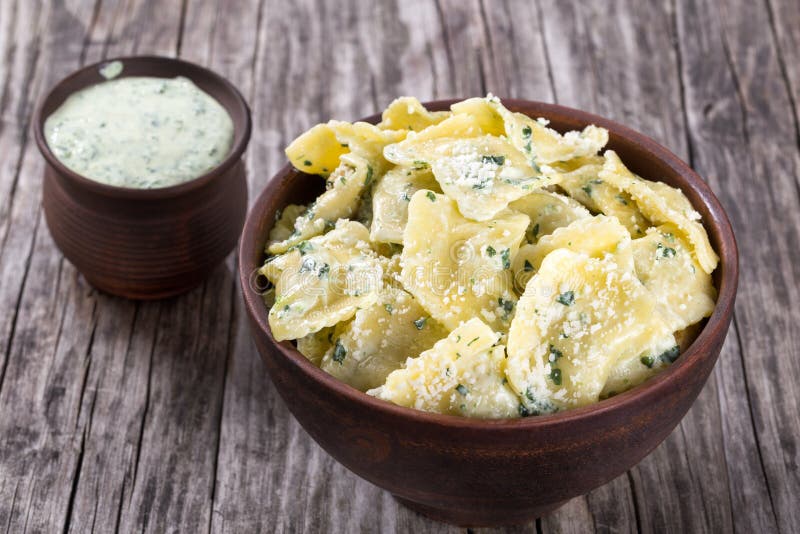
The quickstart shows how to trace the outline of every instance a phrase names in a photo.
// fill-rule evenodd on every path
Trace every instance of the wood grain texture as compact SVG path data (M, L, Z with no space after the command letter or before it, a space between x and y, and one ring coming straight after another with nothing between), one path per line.
M299 427L271 387L245 326L231 259L198 290L169 301L137 304L97 293L61 256L48 234L40 209L42 163L28 132L35 99L70 70L114 54L151 53L178 56L206 65L232 79L251 103L255 130L247 155L251 199L283 163L282 148L299 132L330 117L352 119L372 113L403 93L429 99L492 93L577 106L622 121L664 143L706 177L730 213L739 241L743 266L735 322L713 376L688 416L666 441L632 471L536 523L507 532L797 532L800 528L800 345L800 178L800 8L795 0L722 1L434 0L385 1L170 0L0 1L0 527L8 532L97 531L437 532L459 530L424 519L334 462Z

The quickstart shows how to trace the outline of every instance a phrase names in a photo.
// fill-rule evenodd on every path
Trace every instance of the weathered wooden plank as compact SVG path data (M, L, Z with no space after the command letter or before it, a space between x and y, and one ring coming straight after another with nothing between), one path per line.
M798 146L800 146L800 3L793 0L765 0L765 6L769 19L769 23L775 39L776 55L782 76L784 77L789 89L790 104L795 114L795 127L797 131Z
M685 157L687 150L679 83L676 79L678 61L672 43L673 34L669 6L662 3L637 3L621 1L600 3L543 2L544 28L558 101L563 104L594 111L629 125L654 137ZM664 444L635 468L630 477L617 481L618 499L624 501L632 491L636 502L630 511L635 512L604 519L603 523L621 521L612 527L627 530L661 531L682 529L692 531L729 529L731 524L724 458L714 453L720 439L714 428L721 418L712 379L688 416ZM713 500L706 511L700 499L681 499L679 491L689 491ZM608 507L601 505L591 510L596 514L608 514Z
M730 2L721 7L704 2L696 6L681 6L678 11L679 41L685 57L683 73L690 131L696 165L714 184L733 221L742 254L739 298L736 307L736 331L743 356L744 382L756 438L755 451L765 475L748 479L732 480L730 486L733 502L752 509L751 495L767 496L768 500L758 512L751 511L742 517L743 531L776 523L781 532L796 532L800 520L796 504L800 483L799 456L796 430L800 425L800 392L797 388L800 366L796 358L785 355L798 354L798 328L800 312L793 303L798 299L800 222L797 180L800 162L789 96L769 29L768 13L762 5ZM725 453L736 454L737 448L730 447ZM729 458L730 465L738 459Z
M89 298L75 298L67 280L69 276L59 255L51 253L53 246L48 234L44 231L39 202L43 165L27 132L35 97L46 87L70 69L70 55L80 50L83 28L74 24L73 14L60 6L30 2L3 3L9 8L7 49L1 55L9 68L3 91L0 148L4 154L0 175L6 210L0 219L2 242L0 249L0 302L3 307L1 336L2 353L0 365L0 473L4 481L0 496L0 521L10 532L61 530L68 519L71 482L80 459L81 434L74 431L86 364L85 356L92 328L92 306Z
M26 153L28 143L25 134L32 105L30 92L24 89L34 75L41 46L41 32L21 32L20 28L41 27L45 24L46 14L35 5L26 3L4 2L0 7L2 26L2 49L0 49L3 81L0 97L0 152L4 155L0 162L0 281L0 305L4 311L0 319L0 387L1 391L16 320L16 315L23 284L28 271L28 262L39 220L32 211L38 203L38 188L34 182L40 177L22 176L23 184L19 187L22 160Z
M155 331L161 309L157 306L146 306L140 310L123 300L95 294L95 301L98 312L91 351L91 362L88 368L79 419L76 426L83 430L83 461L75 475L69 530L73 532L108 531L119 525L121 512L129 501L134 481L144 418L147 408Z

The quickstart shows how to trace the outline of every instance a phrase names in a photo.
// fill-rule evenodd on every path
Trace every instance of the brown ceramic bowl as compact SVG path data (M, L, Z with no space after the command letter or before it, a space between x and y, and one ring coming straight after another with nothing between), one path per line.
M276 211L291 202L310 199L309 178L286 166L274 177L255 204L247 220L239 250L241 282L254 338L275 386L298 421L325 450L354 473L387 490L410 507L433 518L462 525L479 526L523 523L552 511L566 501L608 482L635 465L668 436L697 398L719 354L731 320L738 278L737 247L727 216L706 183L675 155L645 136L599 116L551 104L505 99L506 107L533 117L546 117L558 131L580 129L591 123L609 129L611 146L631 169L644 177L680 187L702 215L712 243L722 260L713 278L719 291L717 307L694 342L673 365L641 386L594 405L550 415L510 420L480 420L426 413L377 400L335 379L309 362L290 342L275 342L267 323L267 309L257 291L248 289L249 275L262 263L264 244ZM432 110L446 110L453 101L441 101L425 104ZM376 122L377 115L366 120Z
M92 285L106 292L130 298L143 299L161 298L185 292L202 282L236 245L247 210L247 184L242 156L250 138L251 120L247 104L235 87L222 77L198 65L171 58L142 56L111 59L79 70L61 81L46 95L35 112L33 126L36 142L46 161L43 190L43 204L47 223L55 243ZM88 179L69 169L55 157L44 138L44 121L71 93L104 80L98 68L116 59L124 64L121 76L186 77L217 100L229 112L234 124L234 141L228 157L210 172L183 184L157 189L136 189L111 186Z

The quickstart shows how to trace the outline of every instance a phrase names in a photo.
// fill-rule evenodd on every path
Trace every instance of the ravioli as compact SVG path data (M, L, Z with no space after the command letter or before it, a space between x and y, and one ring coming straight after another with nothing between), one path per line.
M333 230L322 236L314 237L295 246L289 251L268 261L259 271L275 285L276 298L268 317L273 336L278 341L301 338L309 334L351 318L357 310L375 302L382 285L382 271L377 255L369 246L367 229L359 223L340 219Z
M364 158L350 154L342 156L342 163L331 176L328 189L313 202L306 211L295 219L292 233L282 241L271 242L267 249L270 254L280 254L285 252L291 247L305 240L321 234L332 226L339 219L346 219L355 214L359 206L359 200L365 189L374 178L374 169Z
M508 205L511 209L528 215L531 221L526 233L527 243L535 243L543 236L551 234L558 228L566 226L577 220L591 217L591 213L582 205L569 197L544 190L536 190Z
M295 221L309 209L306 206L289 204L277 215L275 224L269 234L269 241L274 243L288 240L292 235L295 229Z
M411 132L401 141L386 146L383 151L384 158L391 163L403 166L411 166L418 169L429 168L430 164L426 158L431 158L431 150L440 140L457 139L469 139L488 135L476 118L470 115L454 114L446 119L420 132Z
M549 412L586 405L597 401L616 361L640 354L655 342L671 333L669 325L658 313L656 301L636 277L632 269L619 264L614 253L597 258L565 249L556 249L545 257L537 273L528 282L509 331L507 373L508 380L531 414Z
M489 135L464 139L454 138L441 138L408 145L412 148L413 161L392 153L392 162L403 165L414 165L425 168L430 167L443 192L458 203L459 209L463 215L474 220L483 221L488 220L507 207L509 203L526 195L536 188L544 187L554 183L555 176L546 176L531 167L525 157L503 138Z
M329 121L299 136L285 151L296 169L325 178L326 190L309 206L288 205L276 217L267 242L268 259L260 270L275 286L263 295L273 336L278 340L296 339L297 350L327 373L361 391L396 404L430 412L481 418L526 417L584 406L615 395L645 382L672 364L691 343L714 308L717 296L711 274L719 261L696 211L681 190L631 174L612 150L604 150L610 135L593 124L580 131L557 132L546 120L510 111L493 95L454 103L448 111L429 112L415 97L399 97L385 109L378 125Z
M700 221L700 215L695 211L686 197L681 191L663 183L644 180L630 172L621 161L615 152L608 150L605 154L605 163L599 175L601 179L630 194L635 201L643 215L655 225L669 223L674 224L692 245L693 252L703 270L709 274L715 269L719 259L710 244L706 233Z
M536 164L542 165L568 161L572 159L596 155L608 142L608 131L593 125L588 126L581 131L570 131L563 135L555 130L548 127L549 121L543 118L534 119L521 113L511 112L500 103L498 99L488 99L497 110L499 114L503 119L505 132L507 136L516 147Z
M322 359L332 346L333 331L333 327L326 327L318 331L297 339L297 350L313 363L318 366L322 363Z
M630 246L631 240L629 234L615 217L600 216L579 219L564 227L557 228L553 233L542 237L536 244L530 244L522 246L514 261L514 271L529 265L528 269L535 272L549 253L561 248L577 252L585 253L591 257L602 257L607 253L625 253L624 263L626 268L631 266Z
M494 346L501 336L479 319L473 318L452 331L448 337L439 341L430 349L407 361L405 367L389 374L384 385L367 392L371 395L404 406L432 412L482 418L505 418L517 416L519 407L518 397L508 386L504 375L505 351L502 345Z
M614 396L644 382L661 371L676 360L680 354L680 350L673 334L668 334L661 338L654 339L652 343L637 354L631 353L617 360L611 369L603 389L600 394L600 399Z
M286 148L285 152L291 164L297 169L307 173L327 176L338 167L340 157L350 151L346 144L338 140L335 130L327 124L318 124L297 138Z
M342 156L349 154L363 158L375 169L382 172L387 165L382 154L385 146L402 140L406 136L407 130L385 130L371 124L363 122L349 123L341 121L329 121L328 123L317 125L294 140L286 149L286 154L291 164L297 169L309 174L328 176L338 167Z
M675 225L667 224L654 228L648 229L646 236L632 242L633 255L637 276L660 304L663 314L669 318L673 331L679 331L711 315L715 305L716 293L711 276L703 270L692 253L692 247Z
M428 111L415 97L401 97L396 99L386 108L382 114L382 121L378 124L378 128L390 130L410 130L416 132L422 131L429 127L439 123L451 116L450 112L444 111L434 112Z
M409 167L395 167L384 175L375 186L372 198L372 207L373 213L370 232L370 239L375 242L403 244L403 234L408 218L408 206L413 195L417 190L426 189L441 193L441 189L428 168L416 169Z
M333 344L326 353L320 367L327 372L359 390L365 391L383 384L389 373L401 367L408 358L416 356L432 347L434 343L448 334L447 330L430 316L409 293L401 289L390 289L384 292L375 303L357 311L353 320L337 327L333 335Z
M478 222L467 219L459 211L455 202L446 196L423 190L414 193L409 206L408 222L405 229L401 279L404 286L434 318L452 330L462 322L478 316L496 330L506 330L513 314L516 299L511 272L511 264L530 220L526 215L506 210L490 221Z
M566 191L570 196L588 208L593 212L615 217L625 226L634 238L643 235L649 224L646 218L640 212L637 205L627 193L602 180L599 175L603 168L603 158L584 158L563 167L570 169L562 173L559 182L559 187Z
M453 104L451 107L452 112L456 115L471 117L480 127L482 131L489 135L500 136L504 135L506 131L504 120L498 110L498 108L493 102L497 99L489 98L472 98Z

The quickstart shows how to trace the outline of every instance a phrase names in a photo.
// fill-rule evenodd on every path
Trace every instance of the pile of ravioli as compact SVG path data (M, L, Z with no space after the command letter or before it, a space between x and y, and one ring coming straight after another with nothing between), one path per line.
M296 340L298 350L323 370L369 395L424 411L483 418L510 418L550 413L593 403L638 385L673 362L714 307L716 294L710 275L719 263L697 213L680 190L635 176L612 150L604 150L609 132L596 126L561 134L548 127L548 121L509 111L493 96L456 102L449 111L429 112L413 97L398 98L385 110L379 125L333 121L315 126L295 140L285 151L293 167L326 182L326 190L309 206L287 205L277 217L269 236L266 261L260 271L273 285L266 297L272 334L276 340Z

